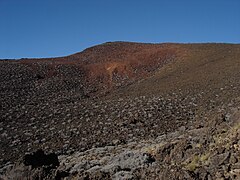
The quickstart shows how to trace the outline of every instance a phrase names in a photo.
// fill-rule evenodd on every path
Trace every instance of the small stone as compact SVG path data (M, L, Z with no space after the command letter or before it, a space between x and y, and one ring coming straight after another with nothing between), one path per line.
M113 140L112 144L113 142L113 145L118 145L122 142L118 139L114 140Z

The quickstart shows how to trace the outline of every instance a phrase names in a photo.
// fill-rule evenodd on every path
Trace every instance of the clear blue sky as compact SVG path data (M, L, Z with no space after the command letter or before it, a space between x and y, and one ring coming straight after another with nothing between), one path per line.
M215 42L240 43L240 0L0 0L0 58L44 57L50 57L68 55L82 50L93 45L109 41L123 41L146 42L158 43L165 42Z

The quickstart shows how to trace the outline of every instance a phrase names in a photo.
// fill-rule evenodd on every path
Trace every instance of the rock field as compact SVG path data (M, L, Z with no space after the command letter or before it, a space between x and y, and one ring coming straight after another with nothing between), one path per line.
M240 178L240 120L240 71L240 46L224 44L198 44L194 45L168 44L145 44L116 42L103 44L73 55L61 58L43 59L0 60L0 179L64 179L213 179L235 179ZM25 163L26 154L31 154L40 149L47 154L51 153L58 157L59 163L57 167L50 164L34 167Z

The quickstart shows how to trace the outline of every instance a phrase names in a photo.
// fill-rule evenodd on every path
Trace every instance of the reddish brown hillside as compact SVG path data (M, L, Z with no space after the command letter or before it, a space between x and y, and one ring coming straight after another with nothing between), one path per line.
M57 179L62 172L69 179L109 179L119 177L129 177L133 179L170 179L174 178L179 179L239 179L240 143L239 121L240 97L240 44L218 44L214 43L200 44L148 44L115 42L95 46L73 55L57 58L10 60L0 61L0 179L34 178L47 179ZM40 148L46 153L41 153L37 156L39 167L31 170L27 163L18 166L19 162L25 162L25 154L32 154ZM52 152L59 157L60 165L57 169L52 170L52 164L45 166L41 159ZM112 93L94 98L85 98L86 96L103 94L109 91Z
M79 72L82 76L82 84L85 94L105 93L113 88L126 85L150 76L157 70L165 64L185 55L186 51L175 44L145 44L137 43L116 42L112 43L107 43L89 48L79 53L67 57L43 59L33 59L21 60L20 63L26 63L32 68L33 72L38 70L38 65L44 63L47 67L47 71L45 77L49 78L53 76L64 76L64 74L59 74L57 68L62 65L75 66L79 69Z

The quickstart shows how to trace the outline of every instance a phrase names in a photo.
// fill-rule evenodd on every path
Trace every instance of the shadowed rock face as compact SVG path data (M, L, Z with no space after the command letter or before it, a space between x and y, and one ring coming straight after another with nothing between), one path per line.
M45 166L52 166L50 167L54 168L58 166L59 166L59 161L57 155L53 153L46 155L43 150L37 150L37 151L31 154L29 154L25 155L23 161L24 165L28 166L32 166L32 168L35 168Z

